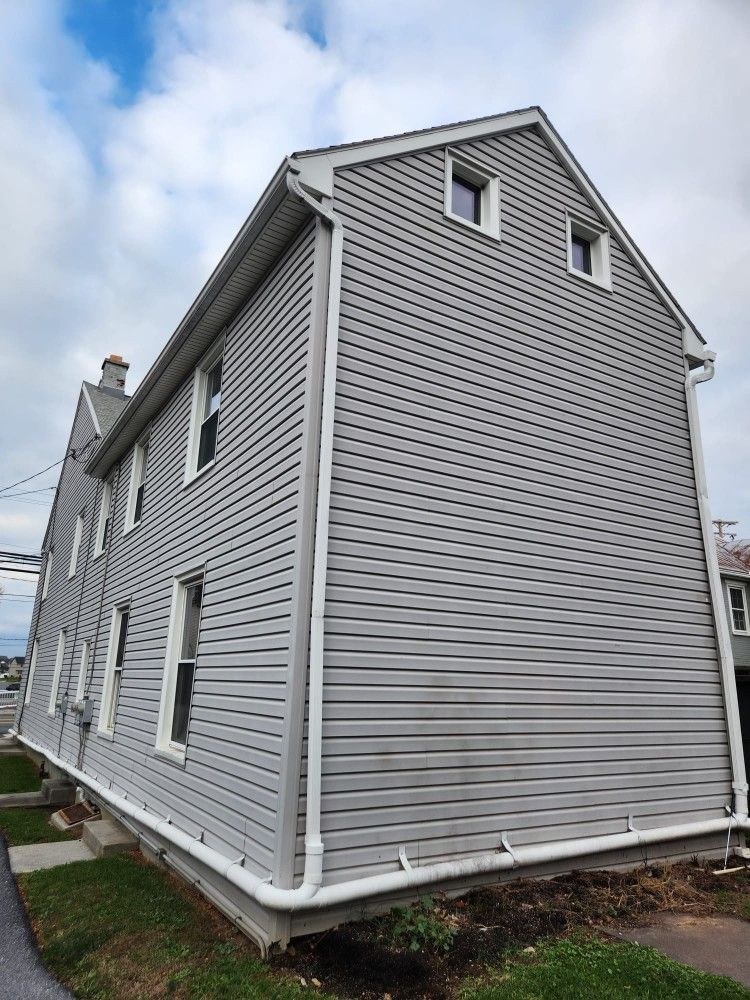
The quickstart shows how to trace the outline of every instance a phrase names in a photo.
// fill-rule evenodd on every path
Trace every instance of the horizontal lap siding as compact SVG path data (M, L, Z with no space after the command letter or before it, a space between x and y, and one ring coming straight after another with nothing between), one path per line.
M183 488L193 385L191 376L152 423L142 524L124 535L133 452L123 458L117 483L112 536L107 557L91 562L81 611L73 689L83 639L97 643L89 692L95 703L95 719L83 753L84 767L160 815L170 814L176 824L191 832L205 831L205 843L233 856L246 853L250 870L266 874L272 867L295 557L303 404L309 328L314 232L308 225L227 332L217 457L214 468ZM174 574L205 564L204 597L186 763L183 768L155 755L155 743ZM113 605L130 601L130 622L114 741L96 734ZM42 727L38 710L29 715L28 734L57 751L60 721ZM79 730L67 721L62 738L62 756L76 760ZM61 601L60 615L74 615L72 596Z
M322 821L327 882L397 867L399 844L419 863L497 849L503 830L519 845L624 830L629 812L644 826L721 814L730 792L724 716L687 424L680 331L613 238L613 294L589 286L566 271L565 208L596 217L538 135L524 132L471 144L466 150L501 177L502 243L489 240L443 218L443 152L439 150L344 170L336 175L335 207L345 222L345 244L326 620Z

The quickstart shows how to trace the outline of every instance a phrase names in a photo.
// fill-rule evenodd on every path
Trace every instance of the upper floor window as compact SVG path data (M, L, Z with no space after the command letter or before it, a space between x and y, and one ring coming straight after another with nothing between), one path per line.
M149 437L147 434L136 444L134 450L128 506L126 518L125 532L141 523L143 515L149 445Z
M41 599L44 600L48 595L51 574L53 555L53 550L50 548L47 553L42 589Z
M744 585L733 586L728 586L731 618L733 632L737 634L748 634L748 612L746 596L746 589Z
M578 277L609 290L612 288L610 259L609 234L607 229L596 222L566 212L568 272Z
M102 494L95 548L95 555L100 555L105 551L108 539L111 516L113 482L111 477L104 482Z
M118 708L129 620L129 605L114 607L103 686L102 700L97 731L107 734L113 733Z
M69 579L73 577L77 570L77 566L84 524L84 516L81 512L76 519L68 575Z
M445 176L444 211L447 218L468 226L496 239L500 239L500 198L498 177L481 164L459 152L449 149L445 153Z
M223 353L223 339L211 350L196 371L195 375L186 482L190 480L213 464L216 457L222 385Z
M176 578L173 591L172 610L158 725L157 747L182 759L187 741L203 596L203 576L189 576Z

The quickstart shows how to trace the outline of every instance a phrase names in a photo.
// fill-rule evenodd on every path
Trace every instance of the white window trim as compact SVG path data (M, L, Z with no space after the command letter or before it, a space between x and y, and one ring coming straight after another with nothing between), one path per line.
M32 692L32 687L36 670L40 644L38 639L34 639L32 646L32 651L24 698L24 705L29 705Z
M750 635L750 618L748 615L748 607L746 587L745 583L735 583L727 582L727 598L729 613L730 624L733 634L740 635ZM732 588L741 591L745 617L746 629L741 630L734 628L734 621L732 612L731 593Z
M79 702L83 699L85 692L85 686L86 678L90 661L91 640L84 640L82 647L78 678L76 692L76 701Z
M53 675L48 708L48 714L54 716L56 712L57 699L65 652L66 640L66 632L64 629L59 631L54 671Z
M226 338L223 334L203 357L195 370L193 388L191 413L187 451L187 456L184 485L187 486L205 473L215 465L215 458L197 471L198 452L200 437L200 428L202 424L200 414L204 400L207 382L207 375L210 370L219 359L223 358ZM217 448L223 401L219 407L219 426L217 426ZM224 389L224 373L222 369L222 397Z
M135 522L135 513L138 489L142 472L147 472L148 454L146 454L146 467L144 471L144 453L150 441L150 428L140 438L134 447L127 507L123 535L127 533L140 525L141 519Z
M205 563L180 573L173 578L173 585L168 637L157 727L156 748L157 752L168 756L179 762L184 762L186 749L172 743L171 735L180 647L184 622L185 600L187 590L190 585L205 578Z
M41 600L43 601L47 598L48 594L51 574L53 555L54 554L52 549L50 549L47 554L45 565L45 569L42 588Z
M107 540L105 531L105 527L111 509L113 488L113 481L111 477L104 481L100 507L95 546L95 557L102 555L106 550L106 546Z
M462 153L446 147L445 156L444 189L444 213L446 218L468 228L498 241L501 239L501 214L499 177L490 171L487 167ZM478 224L452 212L452 179L454 174L481 188L480 223Z
M111 737L114 732L114 719L112 726L108 725L108 720L113 708L115 666L122 619L123 615L130 612L130 607L128 603L113 606L110 630L100 710L97 726L97 732L102 735Z
M76 574L78 561L83 533L84 521L84 513L82 512L77 515L75 525L74 534L71 552L71 556L68 573L68 580L72 579Z
M605 226L566 210L567 272L579 279L612 292L611 262L609 231ZM590 243L592 274L590 275L573 267L572 239L574 235L579 236Z

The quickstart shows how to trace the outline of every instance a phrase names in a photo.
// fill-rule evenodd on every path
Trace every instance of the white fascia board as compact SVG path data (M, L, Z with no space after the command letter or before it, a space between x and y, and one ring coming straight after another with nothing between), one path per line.
M391 138L386 138L326 151L295 153L290 159L299 165L302 185L328 197L333 197L333 174L335 170L381 159L396 157L433 148L465 142L496 134L533 126L541 121L539 109L532 108L527 110L454 125L425 130Z

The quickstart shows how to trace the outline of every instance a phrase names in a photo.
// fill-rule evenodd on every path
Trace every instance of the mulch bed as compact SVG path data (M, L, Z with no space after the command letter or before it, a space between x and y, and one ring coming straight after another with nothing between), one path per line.
M454 931L453 947L445 954L424 948L416 952L393 944L394 917L389 915L336 928L323 933L295 940L288 951L271 959L277 969L312 984L314 979L321 983L321 989L345 998L408 1000L447 1000L455 995L460 984L467 977L479 975L487 964L500 962L504 950L532 946L541 938L581 930L644 924L657 912L689 913L697 917L719 912L741 914L740 905L750 899L750 868L736 875L715 876L711 865L679 864L664 866L646 866L628 872L608 871L575 872L547 880L519 880L477 889L456 900L434 894L434 915Z

